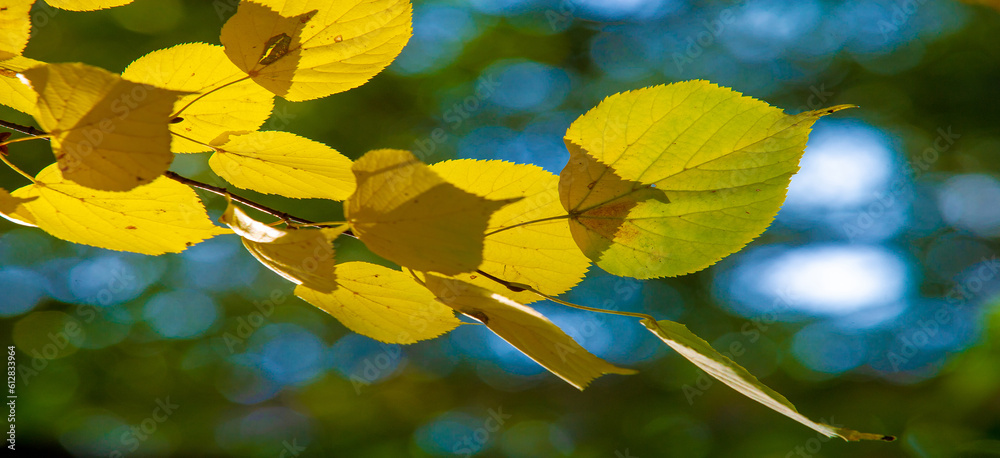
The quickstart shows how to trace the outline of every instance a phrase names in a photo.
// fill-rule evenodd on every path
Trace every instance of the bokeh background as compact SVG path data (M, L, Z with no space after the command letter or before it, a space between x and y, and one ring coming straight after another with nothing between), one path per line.
M672 0L445 0L415 2L413 38L393 65L359 89L311 102L280 101L266 128L286 130L327 143L352 158L381 146L414 150L429 163L456 157L531 162L557 173L569 158L561 139L569 123L607 95L635 88L700 77L795 112L848 102L861 106L818 121L784 207L768 231L745 250L696 275L643 282L609 276L596 269L565 298L584 305L645 312L684 323L787 397L807 416L866 431L899 435L897 443L849 443L826 439L709 379L657 341L633 319L592 314L543 303L538 307L596 355L641 371L637 376L604 376L581 394L481 327L463 326L445 337L405 347L384 345L345 330L337 321L291 295L292 286L253 261L235 236L221 236L176 255L144 257L65 243L36 230L0 222L0 337L18 351L17 447L78 456L323 456L658 457L765 456L935 457L1000 455L1000 246L1000 111L1000 14L951 0L749 0L734 2ZM35 5L35 31L25 55L48 62L81 61L117 72L146 52L184 42L218 43L218 32L237 0L139 0L127 7L77 14ZM340 204L241 194L305 218L340 219ZM46 144L12 145L12 159L33 173L53 161ZM172 169L184 175L221 185L201 155L179 155ZM367 259L364 247L346 240L337 247L340 259ZM0 106L0 119L33 125L32 119ZM0 183L9 190L26 183L4 167ZM220 198L202 195L215 218L224 206Z

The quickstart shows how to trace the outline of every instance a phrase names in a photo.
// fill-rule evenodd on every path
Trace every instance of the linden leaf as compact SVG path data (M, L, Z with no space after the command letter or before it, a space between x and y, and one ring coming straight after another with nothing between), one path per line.
M762 102L700 80L644 89L611 96L571 125L565 140L572 157L560 176L561 201L570 214L572 235L585 254L610 273L638 278L673 276L698 271L739 250L766 229L783 203L790 178L798 169L811 125L820 117L851 106L844 105L790 116Z
M783 396L763 384L745 369L714 349L711 345L691 332L682 324L666 320L656 321L647 318L642 320L643 325L673 349L710 375L744 395L804 425L829 437L840 437L848 441L869 440L893 441L895 437L878 434L865 433L815 422L800 414L795 407Z
M18 73L32 67L44 63L39 61L21 56L17 56L0 62L0 104L4 105L33 116L37 118L37 96L32 88L26 84L18 77Z
M131 3L135 0L45 0L46 3L56 8L72 11L91 11L116 7L126 5Z
M346 230L346 226L338 228L310 229L279 229L253 219L236 206L230 203L220 220L241 236L244 245L255 258L271 270L292 282L325 293L331 292L336 286L334 270L335 261L334 256L333 240Z
M33 216L31 222L55 237L72 242L113 250L152 255L181 252L188 247L219 234L230 233L230 231L212 224L201 201L191 188L162 176L151 183L126 192L107 192L84 187L65 179L57 165L53 164L38 173L35 184L23 187L11 193L15 197L32 200L21 205Z
M511 283L524 284L550 295L557 295L567 291L580 282L591 264L574 242L566 218L567 214L560 204L558 189L559 177L533 165L515 164L501 161L453 160L430 165L431 169L447 181L464 190L493 200L523 199L499 209L491 216L486 232L482 263L479 269ZM460 279L499 293L523 304L538 300L539 296L529 291L514 292L492 280L474 273L457 275Z
M355 176L350 172L352 161L345 156L324 144L289 133L277 131L265 131L231 136L222 144L217 145L216 152L209 160L209 164L218 175L238 187L268 194L275 194L295 198L320 198L344 201L355 189Z
M41 128L51 134L52 149L66 178L84 186L101 190L124 191L152 181L167 170L173 158L170 148L171 138L167 122L174 103L182 93L130 82L102 69L77 63L67 64L49 64L33 67L23 72L38 96L38 112L36 118Z
M4 30L0 37L0 60L21 55L29 40L31 29L30 12L33 2L26 0L0 0L0 30Z
M362 85L392 62L406 44L411 34L412 8L409 0L349 0L334 2L319 0L243 0L237 11L224 25L220 39L230 59L260 85L290 101L301 101L323 97Z
M222 47L203 43L188 43L152 52L131 63L122 74L122 78L159 87L191 93L176 100L171 112L169 130L175 134L171 147L174 153L194 153L212 150L207 144L224 133L232 131L255 131L270 117L274 104L273 94L252 81L227 58Z
M426 286L445 304L464 314L480 321L492 331L536 362L575 387L582 390L594 379L604 374L635 374L634 370L617 367L590 353L545 317L535 310L496 293L460 280L438 277L428 273L424 280Z
M30 202L38 197L30 198L21 198L13 196L4 189L0 187L0 215L6 219L17 224L32 227L38 227L34 222L34 216L27 210L23 204Z
M492 213L512 200L497 201L483 198L467 192L445 181L408 151L383 149L371 151L356 161L352 168L357 181L355 193L345 202L344 213L354 233L375 253L398 264L415 270L439 272L448 275L474 271L482 262L484 232Z
M337 287L333 292L325 294L304 286L298 286L295 290L296 295L333 316L351 330L379 341L388 343L407 344L436 337L450 331L461 324L451 309L436 301L434 295L408 275L386 267L363 262L346 262L337 266Z

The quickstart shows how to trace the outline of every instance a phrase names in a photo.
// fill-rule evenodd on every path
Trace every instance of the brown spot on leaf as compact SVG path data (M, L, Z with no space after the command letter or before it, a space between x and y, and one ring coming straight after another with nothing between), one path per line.
M471 317L476 319L484 324L488 324L489 318L483 311L473 310L468 312L463 312L467 315Z
M136 230L137 228L136 226L130 225L128 227L127 225L125 229L132 230Z

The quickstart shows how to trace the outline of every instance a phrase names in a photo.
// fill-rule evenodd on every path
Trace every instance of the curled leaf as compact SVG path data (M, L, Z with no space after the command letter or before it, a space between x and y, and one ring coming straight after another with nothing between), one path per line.
M464 314L480 321L492 331L529 357L581 391L594 379L604 374L635 374L634 370L617 367L590 353L545 317L535 310L501 295L463 281L426 274L424 282L441 302Z
M220 220L239 235L248 251L265 266L279 275L298 285L304 285L319 292L330 293L336 286L334 267L335 265L333 240L346 230L346 226L338 228L305 229L284 229L273 227L251 218L239 208L230 203Z
M894 441L895 437L879 434L863 433L848 429L815 422L804 416L783 396L763 384L745 369L717 351L705 341L694 334L682 324L666 320L655 321L648 319L642 319L643 325L673 349L710 375L744 395L828 437L840 437L848 441L871 440Z

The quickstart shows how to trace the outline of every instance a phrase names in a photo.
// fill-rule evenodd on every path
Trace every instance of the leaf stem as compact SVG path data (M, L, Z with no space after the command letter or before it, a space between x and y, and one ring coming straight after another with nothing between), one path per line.
M524 222L501 228L485 234L485 236L489 236L494 234L521 226L525 226L531 224L549 221L569 218L571 216L569 214L565 214L529 221Z
M546 294L539 291L528 285L517 283L509 282L487 273L481 270L477 270L476 272L502 285L515 292L529 291L541 297L568 307L576 308L593 312L625 316L651 320L655 323L656 319L650 315L641 313L630 312L609 310L584 306L565 301Z
M231 81L213 88L206 92L200 94L180 109L170 115L170 119L177 117L193 104L202 98L226 87L240 82L245 80L250 79L250 76L245 76L232 81Z
M4 155L0 153L0 160L13 170L21 175L26 178L33 183L36 183L35 178L29 174L28 174L16 166Z

